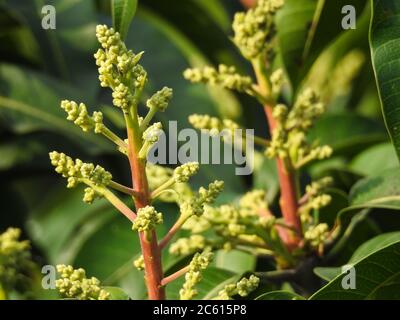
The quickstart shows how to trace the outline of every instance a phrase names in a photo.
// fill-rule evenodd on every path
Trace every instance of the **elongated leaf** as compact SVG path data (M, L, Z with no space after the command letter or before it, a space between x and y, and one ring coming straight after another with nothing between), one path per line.
M277 17L277 26L279 39L283 60L295 90L303 79L316 59L327 46L340 34L344 31L341 25L342 16L342 8L346 5L354 5L357 15L362 13L366 3L364 0L337 0L333 1L327 0L286 0L284 8L279 13Z
M356 289L344 289L342 283L344 279L349 274L345 273L340 275L314 294L310 299L313 300L345 300L350 299L354 300L385 299L400 299L400 240L387 246L369 255L354 265Z
M360 261L369 255L380 250L390 244L395 243L400 241L400 232L392 232L390 233L386 233L375 237L364 243L355 251L350 259L347 264L354 264ZM320 277L325 280L330 281L342 273L342 267L318 267L314 269L314 273Z
M386 133L383 125L372 119L361 116L351 113L341 113L337 114L327 114L319 120L317 122L310 132L310 141L317 140L322 144L328 144L334 149L335 155L340 154L345 154L354 153L376 142L385 141L386 137Z
M393 147L390 143L384 143L372 147L366 150L355 157L350 164L350 168L356 172L365 175L376 175L382 173L382 172L391 168L394 169L398 167L399 163L397 158L396 153Z
M57 81L55 78L12 65L5 64L0 66L0 114L5 118L4 124L12 130L18 133L27 133L32 131L45 129L64 134L69 137L74 138L77 143L91 142L92 146L100 147L104 150L111 150L110 144L100 137L85 133L78 127L66 120L65 112L60 108L60 101L66 98L84 102L90 106L93 102L90 98L84 99L84 95L81 91L70 86Z
M115 30L119 32L124 40L128 32L129 27L134 16L137 8L138 2L137 0L112 0L112 9L113 23Z
M274 291L263 294L255 299L256 300L303 300L305 299L301 296L291 292L287 291Z
M372 59L381 100L384 118L398 156L400 156L400 97L399 93L400 85L400 37L399 33L400 27L400 1L392 0L381 1L373 0L373 13L370 32L370 42L372 55Z

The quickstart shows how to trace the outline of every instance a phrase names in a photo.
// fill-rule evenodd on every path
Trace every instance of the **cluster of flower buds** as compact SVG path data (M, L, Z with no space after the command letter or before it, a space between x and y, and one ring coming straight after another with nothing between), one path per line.
M180 205L180 209L181 215L187 219L191 218L193 216L201 216L204 212L205 205L210 204L215 201L218 196L223 190L224 186L224 182L217 180L209 184L208 189L201 187L198 192L198 193L194 195L188 199L183 201Z
M173 173L173 177L176 183L184 183L189 181L190 177L191 177L197 173L199 169L199 163L197 162L188 162L176 168L175 169Z
M195 254L189 266L189 270L185 276L185 281L182 288L179 293L181 300L190 300L194 298L198 293L195 287L202 279L202 273L201 275L202 270L206 269L211 261L213 257L213 253L207 251L203 251L205 252Z
M144 258L143 255L141 255L136 259L134 260L133 264L137 270L141 271L144 270L145 266L144 262Z
M190 124L195 128L201 130L206 133L212 136L221 136L222 140L228 143L232 143L235 138L235 130L240 129L239 125L233 121L229 119L225 119L221 120L217 118L206 115L192 114L188 119ZM242 136L238 137L238 138L242 139Z
M259 0L256 7L245 12L237 13L234 18L233 26L234 34L233 41L240 50L245 58L252 60L268 53L271 48L271 43L275 36L276 32L274 22L273 20L276 13L284 4L284 0Z
M28 240L20 241L21 231L20 229L12 228L8 228L4 233L0 234L0 282L1 286L6 292L16 290L23 290L28 288L30 284L29 278L32 273L34 268L34 264L31 259L30 248L30 244Z
M169 251L172 254L177 255L186 256L193 253L205 250L208 245L208 243L207 239L203 236L201 235L196 234L192 235L188 238L180 238L170 246Z
M80 183L86 183L89 187L85 189L84 201L91 204L97 197L101 197L100 189L108 186L112 179L112 175L102 167L98 165L96 166L91 163L85 163L78 159L74 160L65 154L54 151L49 154L51 163L55 168L55 171L63 176L68 182L67 187L70 188L76 187Z
M307 242L314 248L319 248L327 240L329 233L329 228L327 224L326 223L323 223L312 226L305 232L304 237Z
M279 104L274 107L273 116L277 123L277 127L273 130L272 139L269 146L266 150L266 155L271 158L278 157L284 160L286 164L298 169L316 159L321 160L330 157L332 153L332 149L328 146L319 146L315 143L310 144L307 140L306 135L308 131L312 126L315 121L325 110L323 104L320 103L318 95L312 89L306 89L298 98L293 108L290 111L284 104Z
M138 209L137 216L133 224L133 230L136 230L140 232L147 232L152 230L158 225L163 223L163 218L162 213L156 211L154 207L150 206L147 206L143 208Z
M241 75L237 73L236 68L232 66L228 66L221 64L217 69L207 66L201 69L199 68L188 69L184 71L184 77L188 80L193 83L204 83L212 85L218 85L226 89L235 90L239 92L252 92L253 82L251 77Z
M75 269L71 266L61 265L57 265L57 270L61 278L56 280L56 287L63 297L81 300L110 300L110 294L105 290L101 288L100 281L94 277L90 278L86 278L86 273L84 269Z
M102 47L95 55L96 63L98 67L101 86L106 87L110 87L113 91L113 103L124 110L127 110L132 101L135 92L132 92L133 88L137 90L141 91L146 83L147 77L146 71L138 63L141 58L143 53L135 54L130 50L127 49L118 32L104 25L99 25L96 29L96 35Z
M167 182L174 179L174 169L153 164L147 163L146 169L146 173L149 185L149 190L154 190L163 185ZM159 195L158 199L164 202L178 202L182 199L187 199L191 197L193 193L190 187L187 183L174 183L169 189Z
M101 112L96 111L90 116L87 109L86 105L83 103L77 104L76 102L67 100L63 100L61 103L61 108L65 110L67 114L67 120L71 121L78 126L85 132L87 132L94 129L95 133L101 133L104 126L103 121L103 116Z
M229 284L225 286L223 290L221 290L216 298L218 300L231 300L234 296L238 295L242 297L246 297L247 296L258 287L260 280L259 278L253 275L252 275L248 278L243 278L238 282L235 284Z
M171 88L165 87L164 88L157 92L149 99L148 99L146 104L148 108L152 109L153 108L159 111L164 112L168 106L169 103L173 96L173 91Z
M310 185L306 186L306 191L304 196L305 202L300 205L299 212L300 216L303 223L308 223L308 224L312 223L312 218L311 214L310 214L312 210L319 210L326 206L330 203L332 199L330 195L325 193L326 188L327 188L333 183L333 179L330 177L326 177L316 181L312 182Z

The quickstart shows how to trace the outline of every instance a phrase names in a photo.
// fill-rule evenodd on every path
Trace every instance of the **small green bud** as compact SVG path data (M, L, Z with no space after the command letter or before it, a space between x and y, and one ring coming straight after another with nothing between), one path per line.
M326 223L322 223L315 226L311 226L304 234L305 240L309 242L312 247L318 247L325 242L329 234L329 228L327 224Z
M163 89L157 92L148 100L147 101L147 107L150 108L155 108L162 112L164 112L168 106L169 103L172 98L173 94L173 90L171 88L165 87Z
M157 142L159 138L159 137L162 133L162 125L160 122L156 122L158 123L155 123L145 130L143 134L143 140L146 142L150 143L151 145Z
M190 177L194 175L198 172L199 168L199 163L197 162L188 162L176 168L173 175L175 182L179 183L183 183L189 181Z
M232 90L236 90L240 92L246 92L252 90L253 82L251 78L247 76L243 76L237 73L236 68L232 66L229 67L225 65L221 64L217 70L211 67L205 67L202 69L196 68L184 70L184 78L194 83L204 83L212 85L218 85L224 88Z
M189 266L189 270L185 276L185 282L182 288L179 293L181 300L190 300L194 298L198 293L195 287L202 279L202 275L201 274L202 270L206 269L213 258L213 253L206 251L201 253L196 253L191 262Z
M232 284L226 285L224 289L220 291L217 297L218 300L231 300L233 296L238 295L242 297L246 297L247 296L258 287L260 280L259 278L253 275L252 275L248 278L243 278L238 282L236 284Z
M110 294L102 288L100 282L97 278L93 277L89 279L86 278L86 274L85 270L81 268L74 270L72 266L61 265L57 265L57 270L60 275L60 279L56 280L56 287L63 296L67 298L72 298L82 300L107 300L110 298Z
M144 259L143 255L139 255L141 256L135 260L134 261L134 265L137 269L137 270L141 271L145 269Z
M133 224L133 230L136 230L140 232L144 232L153 230L156 226L163 223L163 218L162 213L157 212L154 207L150 206L147 206L143 208L138 209L137 216Z
M201 235L193 235L188 238L182 238L178 239L175 243L171 244L169 251L171 254L178 255L185 255L185 256L205 249L207 242L205 237Z

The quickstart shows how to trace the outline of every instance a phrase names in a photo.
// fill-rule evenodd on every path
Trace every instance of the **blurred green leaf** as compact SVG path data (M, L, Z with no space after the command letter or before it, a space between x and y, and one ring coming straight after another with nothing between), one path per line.
M400 241L400 232L392 232L379 235L367 241L360 246L353 254L347 264L354 264L360 261L369 255L382 249L388 245L395 243ZM320 277L325 280L330 281L342 273L342 267L318 267L314 269L314 273Z
M378 122L372 119L346 112L348 113L332 114L327 114L317 121L314 127L310 130L309 137L310 141L316 140L323 144L329 144L333 149L335 155L342 154L353 154L377 142L386 140L386 133L384 127Z
M278 13L276 21L281 52L285 66L290 78L295 91L297 91L298 86L304 78L312 65L321 53L337 36L343 32L341 22L343 15L341 11L345 5L352 5L356 8L356 12L361 14L365 5L365 0L338 0L334 1L324 0L286 0L283 8Z
M370 37L370 42L372 54L372 61L373 63L382 105L383 113L388 130L399 157L400 157L400 101L399 96L400 80L399 76L400 72L400 53L398 49L400 43L400 39L398 31L400 27L400 2L393 0L385 1L372 1L373 5L373 14L371 22Z
M73 139L78 143L86 143L87 148L92 148L99 147L103 150L111 150L111 144L106 141L102 138L93 134L84 133L80 128L67 121L64 111L60 107L60 101L66 98L79 101L86 100L89 106L94 103L89 99L84 99L84 93L68 85L66 85L48 76L16 66L4 64L0 66L0 115L4 118L0 121L8 127L18 133L25 133L37 130L45 129L57 132L62 132L66 136Z
M400 240L384 247L377 251L373 252L357 262L354 266L356 281L356 287L351 290L344 289L342 283L344 277L348 276L347 272L338 276L310 297L311 300L361 300L400 299Z
M129 29L129 27L135 14L137 8L138 2L137 0L112 0L112 11L113 23L115 30L121 34L122 39L125 39Z
M349 166L350 169L358 173L362 174L366 176L371 175L377 175L390 168L394 169L399 167L399 162L392 144L388 143L384 143L372 147L357 155L351 162Z

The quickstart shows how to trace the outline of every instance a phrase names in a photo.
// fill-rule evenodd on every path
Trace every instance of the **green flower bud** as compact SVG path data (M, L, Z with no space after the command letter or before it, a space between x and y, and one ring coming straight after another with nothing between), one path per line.
M243 278L238 282L239 283L226 285L224 289L220 291L216 299L221 300L231 300L233 296L238 295L242 297L246 297L247 296L258 287L260 281L258 277L252 275L247 279L248 278Z
M205 67L202 69L197 68L189 69L185 70L184 74L184 78L194 83L204 83L212 85L218 85L224 88L241 92L246 92L252 90L253 82L251 78L247 76L243 76L238 74L235 67L231 66L229 67L225 65L221 64L217 70L211 67Z
M110 298L110 294L100 287L100 282L96 277L89 278L91 279L86 278L86 274L85 270L81 268L74 270L72 266L61 265L57 265L57 270L60 275L60 279L56 280L56 287L63 296L67 298L72 298L82 300L107 300Z
M147 142L152 145L158 141L159 137L162 133L162 125L160 122L156 122L158 123L155 123L144 131L143 135L143 139L146 143Z
M182 238L178 239L175 243L171 244L169 251L171 254L178 255L188 255L201 250L204 250L207 244L206 238L200 235L193 235L188 238Z
M327 224L326 223L322 223L315 226L311 226L304 234L305 240L309 242L311 246L316 248L323 244L326 240L329 234L329 228Z
M182 288L179 293L180 293L180 300L190 300L194 298L198 293L195 287L202 279L202 275L201 274L202 270L206 269L211 261L213 257L213 253L208 251L201 253L196 253L191 262L189 266L189 270L185 276L185 282Z
M0 234L0 283L3 289L7 292L16 291L21 292L25 292L31 288L32 281L35 265L31 259L30 246L30 242L26 240L22 241L20 240L21 230L14 228L8 228L4 233Z
M137 216L133 224L133 230L136 230L140 232L144 232L153 230L156 226L163 223L163 218L162 213L157 212L154 207L150 206L147 206L143 208L138 209Z
M169 103L172 98L173 94L173 90L167 87L164 87L163 89L157 92L148 100L147 101L147 107L150 108L155 108L162 112L164 112L168 106Z
M100 187L104 188L108 186L112 179L112 175L102 167L98 165L96 166L90 163L84 163L79 159L74 160L65 154L54 151L49 154L51 160L51 164L55 167L55 171L63 176L68 182L67 187L70 188L76 187L78 184L86 181ZM84 202L91 203L97 198L103 196L91 188L85 189Z
M197 162L188 162L178 167L174 170L174 174L173 176L175 180L175 182L180 183L187 182L190 178L192 176L198 172L199 168L199 163Z
M134 260L134 265L137 269L137 270L141 271L145 269L144 259L143 255L140 255L140 257L138 259Z
M234 18L233 26L234 34L233 41L241 51L244 57L250 60L258 57L263 54L268 53L267 51L272 49L270 41L274 38L276 32L274 25L273 18L277 11L279 9L283 6L284 0L259 0L256 7L247 11L246 13L237 13Z

